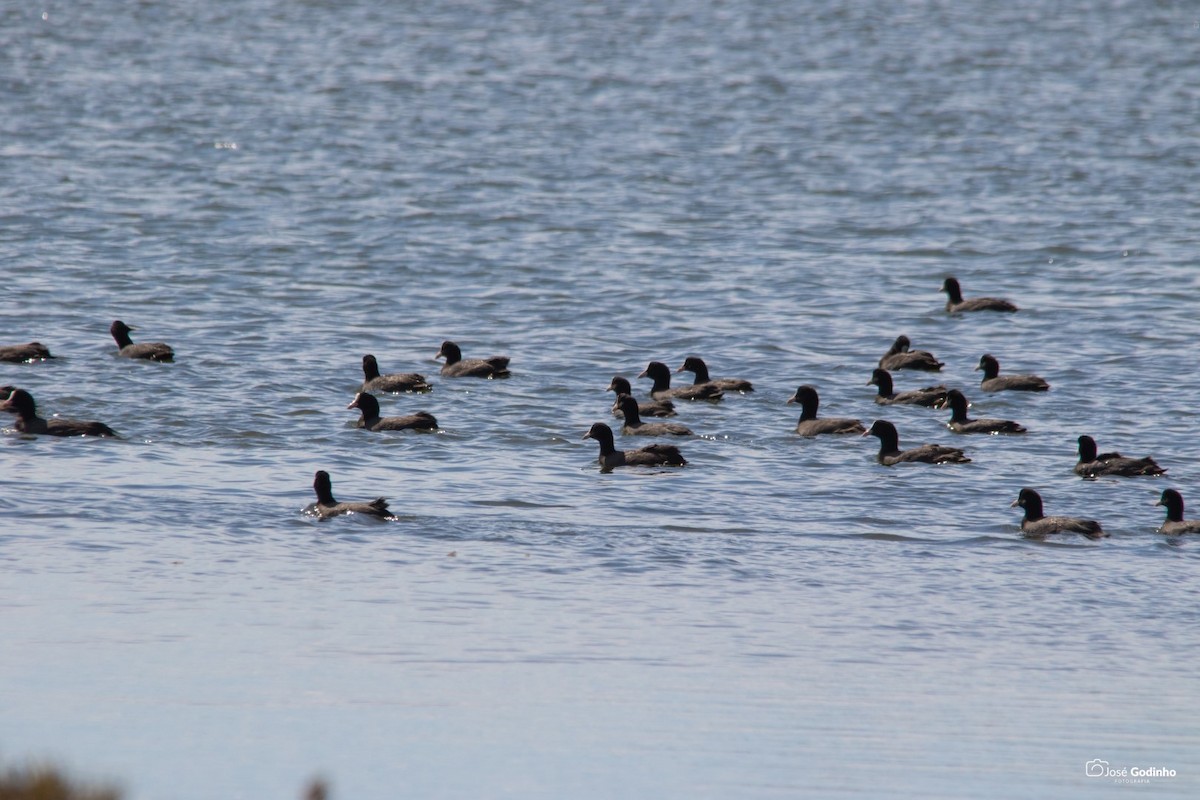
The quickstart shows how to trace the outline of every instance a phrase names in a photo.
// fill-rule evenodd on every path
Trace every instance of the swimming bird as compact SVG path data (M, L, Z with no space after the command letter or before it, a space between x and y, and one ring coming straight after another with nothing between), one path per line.
M955 463L967 463L971 461L961 449L935 444L929 444L903 451L899 450L899 439L897 430L891 422L884 420L877 420L862 436L875 435L880 441L880 448L877 459L880 464L887 466L905 462L915 462L936 464Z
M446 362L441 369L441 374L446 377L479 377L488 379L509 377L508 365L510 360L509 356L493 356L486 358L477 358L463 359L461 351L458 345L451 341L444 341L435 358L445 358Z
M1091 436L1081 435L1078 439L1079 460L1074 468L1074 472L1086 478L1105 476L1157 476L1165 474L1167 470L1159 466L1152 457L1135 458L1122 456L1119 452L1098 453L1096 442Z
M18 431L31 434L41 434L65 437L82 436L113 437L118 435L108 426L98 421L85 421L54 418L47 420L38 416L35 401L29 392L20 388L4 387L9 393L6 401L0 405L0 411L6 411L17 415L15 426Z
M115 320L110 327L110 332L119 348L118 356L127 358L167 363L174 360L174 352L169 345L159 342L134 344L129 336L130 331L136 330L119 320Z
M750 392L754 391L751 381L735 378L727 378L711 379L705 362L701 358L689 355L675 373L687 371L695 374L693 385L701 385L709 383L715 384L724 391Z
M982 311L1014 312L1018 310L1017 306L1005 299L986 297L973 298L967 300L963 299L959 283L955 277L946 277L941 290L949 296L944 310L951 313Z
M989 354L983 354L975 371L983 370L984 374L981 384L981 389L986 392L994 392L1007 390L1014 391L1046 391L1051 387L1044 379L1035 375L1011 375L999 376L999 364L996 358Z
M802 411L796 429L797 434L807 437L813 437L823 434L863 434L866 428L860 420L851 418L818 418L819 396L815 387L808 385L800 385L792 397L787 400L787 404L797 403L801 405Z
M386 392L390 393L427 392L432 390L432 386L428 383L423 375L416 373L396 373L385 375L381 375L376 357L370 353L362 357L362 365L365 379L359 390L363 392Z
M873 371L872 376L867 385L875 385L879 388L874 401L879 405L907 404L931 407L943 402L946 396L947 390L944 385L933 386L896 393L894 387L892 376L886 369L877 368Z
M38 342L30 342L25 344L6 346L0 346L0 362L29 362L54 358L46 346Z
M950 389L940 407L949 407L953 413L947 425L952 431L962 434L980 433L987 434L1018 434L1026 432L1026 428L1015 421L996 419L972 419L967 416L968 402L962 392L956 389Z
M628 394L622 394L617 398L616 405L621 411L625 421L622 427L622 434L629 435L664 436L670 435L679 436L694 435L692 430L681 424L672 422L641 422L637 401Z
M904 369L926 371L940 371L945 364L939 361L928 351L910 350L911 343L907 335L901 335L896 339L891 347L880 360L878 366L883 369L894 371Z
M424 411L419 411L406 416L381 418L379 405L377 400L372 394L360 391L346 408L351 409L360 409L361 417L356 426L372 431L416 429L414 430L436 430L438 426L437 420L430 414Z
M602 472L608 472L618 466L683 466L687 463L676 446L665 444L652 444L639 449L624 451L615 449L613 430L605 423L595 423L583 437L594 439L599 443L600 451L598 460Z
M381 497L369 502L337 502L332 494L330 476L325 470L318 470L315 474L313 486L318 500L304 509L304 513L317 516L322 520L345 514L362 514L382 519L396 519L389 510L387 500Z
M1096 539L1108 536L1101 528L1100 523L1094 520L1063 516L1044 516L1043 501L1037 490L1027 487L1021 489L1017 498L1011 503L1010 507L1021 507L1025 513L1021 523L1022 535L1028 538L1038 538L1057 533L1079 533L1090 539Z
M671 388L670 383L671 373L666 364L656 361L651 361L643 372L639 374L638 378L650 377L654 383L650 393L654 399L674 399L719 401L723 396L723 390L715 384L711 383L681 387Z
M1181 535L1191 533L1200 533L1200 520L1184 520L1184 502L1182 496L1177 490L1168 488L1163 490L1160 500L1154 505L1166 507L1166 518L1158 532L1169 535Z
M664 398L638 402L639 415L649 417L671 417L677 415L673 402L669 399ZM612 391L619 397L623 394L633 396L631 384L625 377L618 375L613 377L607 390ZM621 411L615 401L611 412L616 416L622 416Z

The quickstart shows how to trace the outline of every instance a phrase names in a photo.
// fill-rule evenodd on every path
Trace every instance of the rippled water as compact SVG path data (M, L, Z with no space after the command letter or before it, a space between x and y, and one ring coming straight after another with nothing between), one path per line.
M1195 123L1200 114L1200 16L1186 3L714 3L289 3L124 4L89 1L0 11L0 233L2 345L39 339L61 357L51 363L0 365L0 382L29 388L45 413L104 420L124 435L118 442L0 436L0 674L5 758L44 756L123 781L131 798L287 797L315 773L329 777L336 797L1009 797L1194 796L1200 788L1194 543L1158 537L1160 490L1173 485L1200 508L1195 370L1198 289ZM586 427L609 416L611 376L702 354L714 375L752 378L759 391L715 404L681 404L686 469L599 473ZM948 363L940 380L965 389L977 415L1019 419L1025 437L961 437L946 431L944 411L875 407L869 371L900 332ZM878 467L873 438L798 439L790 396L800 382L818 386L824 415L894 420L904 443L953 442L974 459L961 467ZM426 408L442 422L440 434L366 433L347 409L369 351L386 371L423 371L436 385L431 395L382 397L385 415ZM1026 484L1042 490L1049 512L1092 515L1113 535L1103 542L1022 540L1011 501ZM1154 454L1169 478L1081 481L1071 473L1079 433L1131 455ZM302 517L315 469L329 470L339 500L389 496L398 522ZM441 380L432 357L447 337L471 355L511 354L508 381ZM1054 385L1044 396L980 395L974 366L985 351ZM177 350L173 366L119 361L106 328L118 317ZM1019 314L948 317L938 287L950 273L972 294L1012 297ZM1090 760L1177 771L1136 785L1084 774ZM933 382L900 372L900 389Z

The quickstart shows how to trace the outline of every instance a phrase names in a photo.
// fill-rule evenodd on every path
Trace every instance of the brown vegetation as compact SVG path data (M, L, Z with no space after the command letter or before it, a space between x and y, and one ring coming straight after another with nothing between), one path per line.
M108 786L95 787L74 782L57 769L49 766L38 765L18 768L9 768L0 773L0 800L120 800L121 795L118 789Z

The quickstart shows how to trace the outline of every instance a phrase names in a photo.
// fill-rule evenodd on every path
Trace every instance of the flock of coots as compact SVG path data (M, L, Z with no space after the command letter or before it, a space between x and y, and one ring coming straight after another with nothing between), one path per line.
M651 380L650 400L636 400L630 380L616 375L607 388L617 395L611 412L624 419L621 434L657 437L692 436L690 428L674 421L645 421L643 417L663 418L677 416L676 401L720 401L726 393L753 392L752 382L738 378L712 378L703 359L690 355L675 372L691 372L695 380L689 385L671 387L671 369L661 361L651 361L637 378ZM960 390L939 385L896 392L891 372L901 370L937 372L945 365L927 351L911 349L911 341L902 334L880 360L868 383L877 387L875 402L881 406L904 404L950 409L949 430L959 434L1025 434L1026 428L1012 420L970 418L968 400ZM818 416L819 396L814 386L801 385L787 402L802 407L795 433L807 437L846 434L877 437L880 443L877 462L885 466L907 463L951 464L971 461L962 449L934 443L901 450L897 428L882 418L867 427L859 419ZM362 414L356 425L369 431L438 430L438 420L424 410L400 417L382 417L375 393L427 392L433 388L419 373L382 374L375 356L363 355L364 382L348 407ZM118 433L102 422L40 417L32 394L13 385L0 387L0 410L16 415L15 429L24 434L113 437ZM677 446L660 442L629 450L617 449L612 427L597 421L583 437L599 444L598 462L603 472L626 466L681 467L688 463ZM1023 508L1022 535L1037 539L1057 533L1079 534L1093 540L1107 535L1096 520L1045 514L1040 493L1026 486L1011 506ZM1092 436L1079 436L1079 460L1073 471L1085 478L1113 476L1160 476L1167 472L1150 457L1132 458L1113 452L1100 453ZM436 356L446 361L439 372L443 378L503 378L509 376L509 357L464 358L457 343L444 341ZM304 512L322 519L350 513L392 518L384 497L368 502L338 502L333 496L330 476L323 470L316 472L313 486L317 499ZM1050 385L1035 375L1001 375L998 359L985 353L976 369L983 372L981 391L1049 391ZM173 349L164 343L134 343L129 336L133 329L118 319L109 327L120 357L172 363ZM1008 300L985 297L964 299L957 279L948 276L941 289L947 294L946 311L955 314L984 311L1012 313L1019 309ZM1159 532L1170 535L1200 533L1200 520L1184 520L1184 498L1175 489L1165 489L1158 504L1166 508L1166 518ZM44 344L34 343L0 347L0 362L35 362L55 358Z

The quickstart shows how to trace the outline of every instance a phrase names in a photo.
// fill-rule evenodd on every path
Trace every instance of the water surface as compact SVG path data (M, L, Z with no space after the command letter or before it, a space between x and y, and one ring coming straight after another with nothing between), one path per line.
M116 442L0 436L0 674L6 759L44 756L124 783L131 798L292 797L308 776L327 775L337 797L996 797L1194 797L1198 787L1196 547L1155 535L1166 485L1200 505L1196 460L1197 212L1198 16L1185 4L893 4L629 3L212 3L168 7L87 2L6 10L0 32L0 257L8 277L0 308L4 344L40 339L61 357L50 363L0 366L0 382L29 388L45 413L104 420L124 435ZM609 379L701 354L715 375L752 378L756 393L681 407L687 469L599 474L587 426L610 417ZM955 437L944 412L873 405L870 368L901 332L947 363L941 376L896 376L900 389L939 381L964 388L978 415L1019 419L1025 437ZM870 439L799 440L788 398L801 382L819 387L824 415L892 419L905 443L953 442L974 459L962 467L882 469ZM439 434L374 434L351 427L362 354L375 353L385 371L422 371L436 384L432 394L381 398L385 415L426 408L442 423ZM1021 540L1012 500L1023 485L1040 489L1050 512L1094 516L1112 535L1105 542ZM1169 478L1081 481L1070 472L1081 432L1130 455L1154 454ZM329 470L339 500L389 496L398 521L304 518L314 470ZM432 358L446 338L470 355L511 354L512 379L443 381ZM980 395L974 366L985 351L1054 385L1046 396ZM118 317L177 350L173 366L118 361L106 328ZM953 273L969 295L1009 296L1018 315L946 316L939 285ZM1084 775L1093 758L1117 768L1166 767L1177 777L1132 784Z

